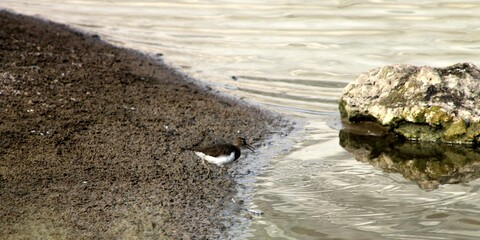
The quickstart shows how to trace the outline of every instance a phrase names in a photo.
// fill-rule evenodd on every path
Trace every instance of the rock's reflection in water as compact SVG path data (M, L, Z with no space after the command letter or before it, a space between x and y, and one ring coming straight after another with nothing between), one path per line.
M354 155L355 159L362 162L367 162L388 172L397 172L401 174L406 178L417 183L420 188L428 190L435 189L441 184L452 184L469 182L480 177L480 148L476 148L460 145L450 145L427 142L421 142L402 141L393 136L389 135L380 137L371 136L357 135L343 130L339 132L340 145L345 149Z

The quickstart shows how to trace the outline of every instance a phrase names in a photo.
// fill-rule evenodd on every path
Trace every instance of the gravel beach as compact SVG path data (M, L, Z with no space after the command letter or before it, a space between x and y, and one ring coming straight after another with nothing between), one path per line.
M115 47L100 40L98 36L72 30L67 26L0 10L0 163L0 239L202 239L223 238L231 226L229 214L224 214L236 192L236 182L230 173L214 171L207 177L207 170L194 154L180 148L232 140L239 136L245 137L257 149L271 134L285 126L285 119L235 100L217 95L211 88L199 84L158 61L134 51ZM243 156L235 164L241 164L249 158Z

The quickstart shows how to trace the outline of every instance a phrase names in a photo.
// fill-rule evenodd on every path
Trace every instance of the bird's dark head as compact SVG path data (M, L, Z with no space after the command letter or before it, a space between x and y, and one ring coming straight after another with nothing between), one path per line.
M243 146L249 149L253 152L254 152L253 147L248 144L245 138L241 137L239 137L234 141L234 145L238 147L242 147Z

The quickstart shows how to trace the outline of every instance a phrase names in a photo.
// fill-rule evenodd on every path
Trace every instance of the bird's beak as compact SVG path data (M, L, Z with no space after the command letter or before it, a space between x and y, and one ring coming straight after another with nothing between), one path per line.
M244 146L253 152L254 152L254 148L250 145L249 144L245 144Z

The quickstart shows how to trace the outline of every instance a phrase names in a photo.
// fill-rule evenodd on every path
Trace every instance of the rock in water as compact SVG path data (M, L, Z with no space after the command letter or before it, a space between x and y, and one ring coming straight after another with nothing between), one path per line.
M420 67L409 65L393 65L381 67L360 75L357 79L345 87L344 91L339 104L339 109L343 120L347 120L351 122L364 121L373 121L385 126L390 130L410 140L427 141L435 141L451 143L477 144L480 140L480 71L473 63L460 63L444 68L435 68L426 66Z

